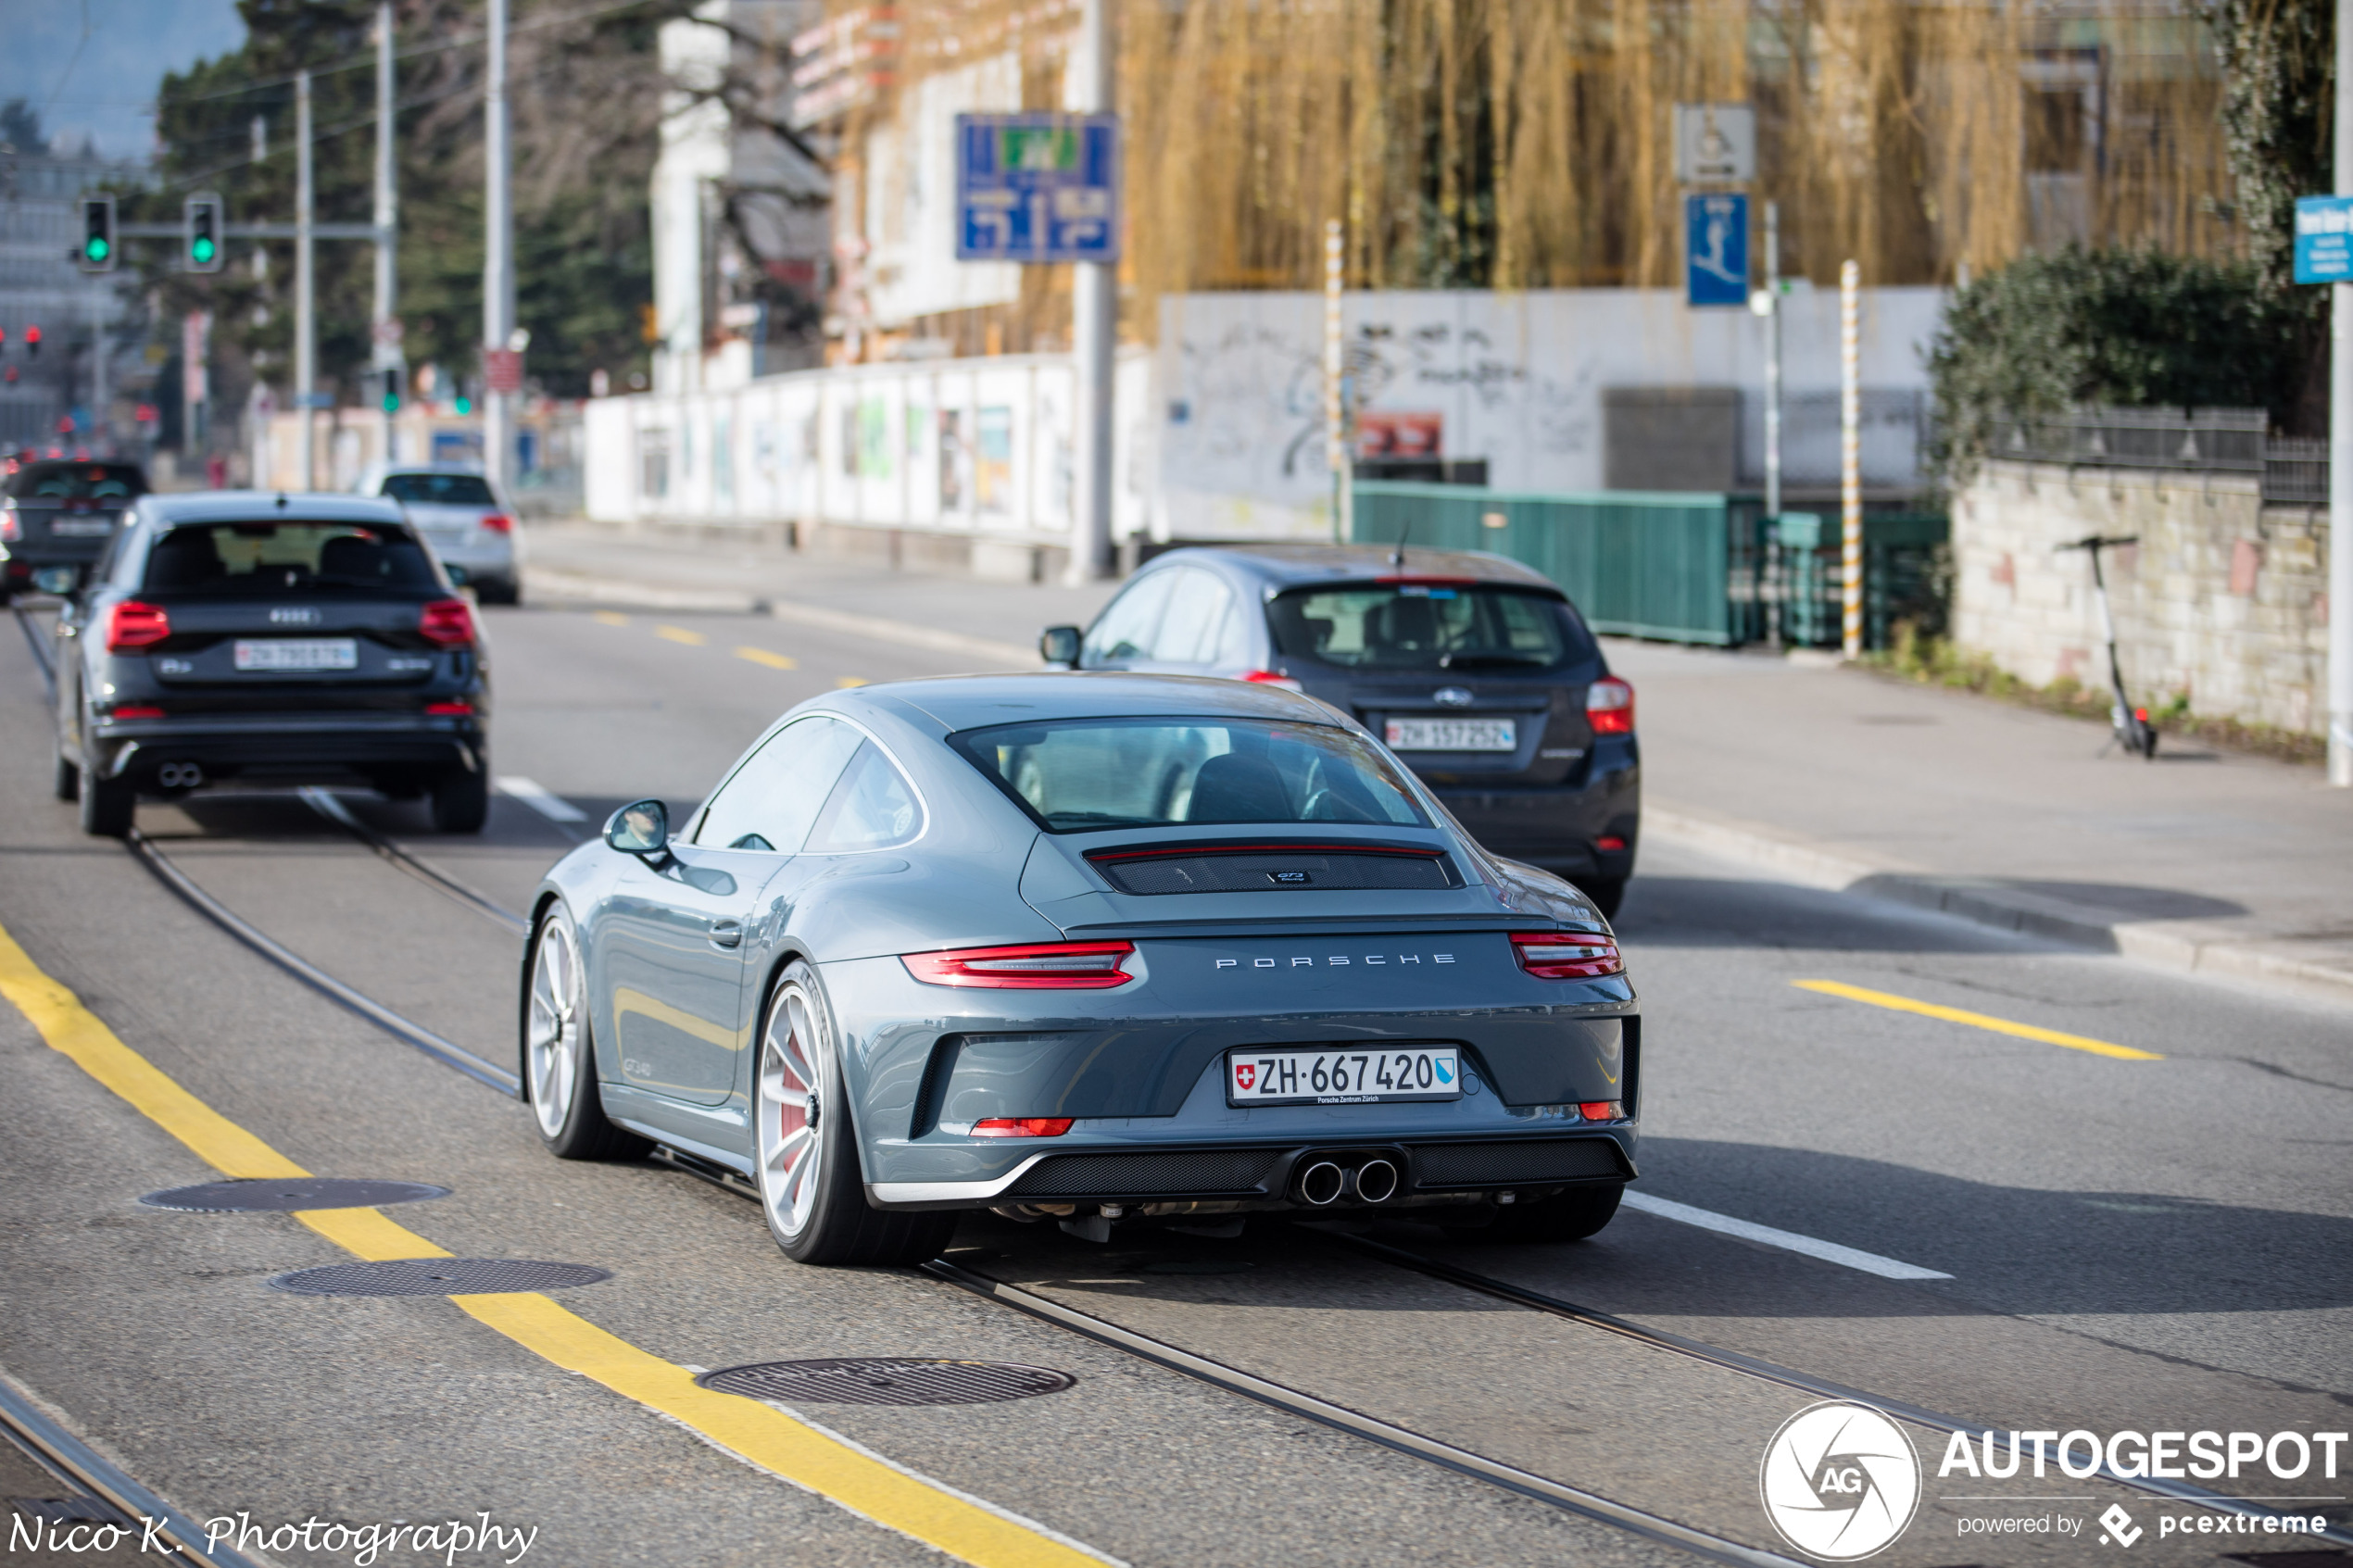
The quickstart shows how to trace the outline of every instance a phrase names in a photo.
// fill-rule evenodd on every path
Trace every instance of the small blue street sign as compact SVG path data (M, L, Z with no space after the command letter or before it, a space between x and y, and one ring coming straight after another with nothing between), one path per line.
M1694 307L1747 307L1750 292L1748 253L1748 197L1741 193L1686 195L1684 248L1688 306Z
M1121 222L1119 129L1117 117L1025 113L957 116L957 259L1027 263L1119 260Z
M2296 283L2353 282L2353 196L2300 197L2296 204L2294 247L2294 277Z

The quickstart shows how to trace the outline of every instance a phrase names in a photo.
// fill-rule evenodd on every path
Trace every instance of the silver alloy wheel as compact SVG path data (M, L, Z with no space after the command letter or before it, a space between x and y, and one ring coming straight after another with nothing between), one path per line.
M762 1033L755 1112L758 1146L758 1185L773 1228L781 1236L797 1236L808 1224L815 1204L822 1162L821 1116L823 1109L815 1029L808 997L799 985L789 984L779 989Z
M584 994L577 946L569 922L559 911L544 922L534 960L527 1029L527 1067L533 1108L543 1135L553 1140L562 1133L582 1072L588 1070L581 1056L585 1040Z

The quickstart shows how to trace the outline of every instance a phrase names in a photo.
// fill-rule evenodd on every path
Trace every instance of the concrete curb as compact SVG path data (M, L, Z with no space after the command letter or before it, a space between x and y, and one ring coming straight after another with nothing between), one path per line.
M1803 885L1886 900L1959 918L1982 925L2123 957L2179 972L2191 972L2259 982L2314 998L2353 1003L2353 969L2299 956L2294 939L2263 939L2209 922L2120 920L2108 912L1982 879L1940 874L1905 861L1868 861L1765 824L1723 818L1662 803L1655 796L1644 804L1643 834L1653 839L1727 858Z
M936 628L734 591L664 587L527 565L524 571L525 594L535 600L655 609L759 615L829 632L979 659L997 670L1036 669L1040 662L1035 649Z

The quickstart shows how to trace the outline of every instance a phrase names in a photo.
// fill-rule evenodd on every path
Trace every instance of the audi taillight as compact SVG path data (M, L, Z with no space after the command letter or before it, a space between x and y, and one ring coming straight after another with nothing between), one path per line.
M1010 946L900 955L904 965L917 980L932 985L1016 989L1107 988L1124 985L1133 978L1121 965L1135 950L1126 940Z
M418 631L424 638L437 645L449 647L463 646L474 641L475 633L471 609L465 600L451 598L428 603L422 608Z
M1065 1135L1073 1124L1072 1118L991 1118L975 1122L971 1135L977 1137L1052 1137Z
M1587 690L1586 711L1590 727L1593 735L1631 734L1634 729L1635 708L1633 689L1628 682L1614 676L1605 676L1594 682Z
M1622 973L1625 968L1616 941L1606 935L1588 933L1513 934L1509 939L1520 967L1533 976L1549 979L1596 978Z
M109 652L122 652L150 646L171 635L168 614L162 607L138 601L121 601L110 608L106 623L105 645Z
M486 531L502 534L511 533L514 521L510 516L504 514L486 514L480 518L480 526Z

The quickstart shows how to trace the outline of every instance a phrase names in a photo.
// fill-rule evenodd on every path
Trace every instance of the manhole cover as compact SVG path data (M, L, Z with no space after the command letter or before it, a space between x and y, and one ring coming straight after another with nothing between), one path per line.
M225 1181L169 1189L144 1195L138 1202L150 1207L197 1212L267 1212L367 1207L418 1201L449 1196L449 1188L418 1183L315 1177L269 1180L256 1179Z
M609 1270L559 1262L492 1259L422 1259L359 1262L314 1268L278 1275L267 1282L275 1288L295 1293L336 1296L425 1296L530 1292L598 1283L611 1277Z
M698 1386L760 1399L900 1406L944 1405L1000 1401L1051 1394L1073 1386L1077 1379L1063 1372L1023 1364L916 1358L841 1358L748 1364L707 1373L696 1379Z

